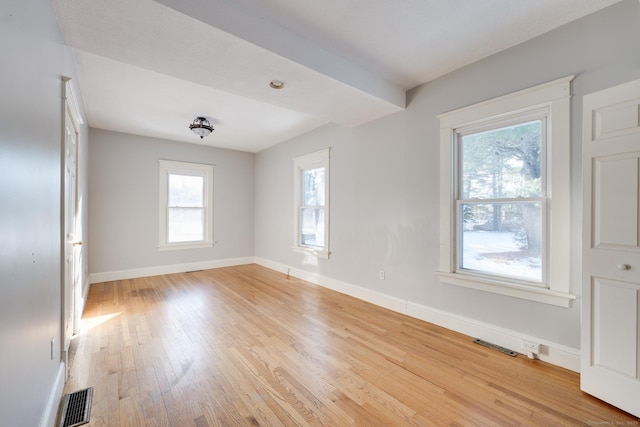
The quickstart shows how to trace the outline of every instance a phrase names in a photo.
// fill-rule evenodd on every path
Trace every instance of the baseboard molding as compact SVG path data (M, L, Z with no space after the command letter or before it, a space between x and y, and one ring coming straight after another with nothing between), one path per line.
M56 377L40 422L39 427L50 427L55 425L58 410L64 387L65 383L65 363L61 361L57 372Z
M540 349L539 359L578 373L580 369L580 357L579 350L505 328L500 327L455 314L391 296L355 285L343 282L265 259L256 257L254 262L263 266L321 286L374 304L442 327L510 349L521 352L521 340L527 340L541 344Z
M213 260L190 263L167 265L125 270L96 273L89 274L91 284L117 280L121 280L177 273L209 269L254 263L254 257L243 257L241 258L236 258L217 260Z

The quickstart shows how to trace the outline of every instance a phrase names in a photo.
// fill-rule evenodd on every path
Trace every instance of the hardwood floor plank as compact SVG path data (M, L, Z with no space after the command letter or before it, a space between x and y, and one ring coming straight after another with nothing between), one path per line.
M349 297L253 264L194 272L92 284L83 317L83 331L72 340L70 376L64 391L95 387L90 427L143 426L207 427L230 426L570 426L604 423L631 425L639 420L580 391L578 374L520 355L514 358L473 343L471 338Z

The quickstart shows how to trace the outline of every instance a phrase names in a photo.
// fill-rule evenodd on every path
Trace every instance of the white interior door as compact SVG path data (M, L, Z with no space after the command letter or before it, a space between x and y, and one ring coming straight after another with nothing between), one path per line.
M581 389L640 418L640 214L640 80L639 80L584 96L583 113L583 284L581 355Z
M77 332L79 317L76 313L81 284L81 273L79 265L80 249L81 242L78 238L77 208L78 210L77 184L78 124L74 117L73 108L68 99L70 88L68 80L65 84L65 101L64 108L65 112L64 129L64 216L63 221L64 245L63 302L63 356L65 363L72 335Z

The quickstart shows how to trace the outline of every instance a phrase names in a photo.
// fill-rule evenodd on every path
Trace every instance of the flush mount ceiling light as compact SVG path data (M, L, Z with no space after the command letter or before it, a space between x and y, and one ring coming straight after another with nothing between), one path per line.
M279 80L272 80L269 84L270 87L274 89L279 90L284 88L286 84L283 81Z
M193 123L189 125L189 128L197 135L202 139L203 138L211 133L214 129L206 118L202 117L196 117Z

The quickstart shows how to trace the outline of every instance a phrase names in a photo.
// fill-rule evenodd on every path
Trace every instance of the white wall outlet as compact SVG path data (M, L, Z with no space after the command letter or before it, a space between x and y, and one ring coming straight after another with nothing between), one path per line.
M381 270L379 272L379 279L381 280L385 280L385 271Z
M526 352L527 356L531 359L535 359L537 354L539 353L540 345L541 344L530 341L526 340L522 340L521 345L522 349Z

